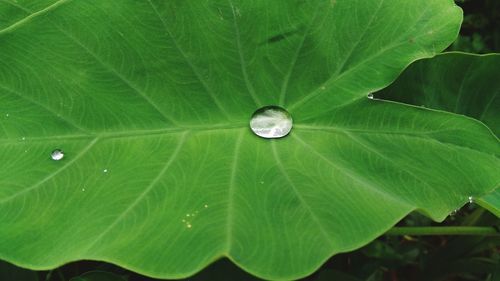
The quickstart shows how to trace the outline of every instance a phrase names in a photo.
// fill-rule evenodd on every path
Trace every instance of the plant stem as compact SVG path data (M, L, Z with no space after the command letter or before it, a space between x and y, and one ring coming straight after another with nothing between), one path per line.
M482 227L462 226L438 227L394 227L384 234L387 235L411 235L418 236L441 235L470 235L493 236L500 236L500 232L494 227Z

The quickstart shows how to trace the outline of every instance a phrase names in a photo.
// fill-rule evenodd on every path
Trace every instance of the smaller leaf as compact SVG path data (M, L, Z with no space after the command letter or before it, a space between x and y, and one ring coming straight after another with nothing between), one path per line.
M424 106L435 109L453 112L475 118L487 124L496 136L500 135L500 96L500 79L498 79L498 70L500 66L500 54L477 55L462 53L446 53L430 59L424 59L413 64L389 87L376 94L377 98ZM495 191L477 200L479 204L500 218L500 191L498 187Z

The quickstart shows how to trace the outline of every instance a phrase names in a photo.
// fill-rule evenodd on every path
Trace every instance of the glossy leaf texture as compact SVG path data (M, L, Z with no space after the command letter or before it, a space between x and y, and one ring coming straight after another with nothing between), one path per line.
M424 59L413 64L390 86L374 95L378 98L396 101L466 115L484 122L493 132L497 137L500 133L500 83L497 72L500 68L500 54L476 55L456 52L442 54L430 59ZM478 203L500 217L500 189L498 188L489 194L477 199Z
M43 1L0 1L1 26L0 37L0 158L0 258L31 269L52 268L69 261L84 259L104 260L153 277L180 278L193 274L224 255L247 271L266 279L293 279L310 274L333 254L359 248L384 232L412 210L419 209L435 220L442 220L452 210L467 202L468 196L479 196L493 189L499 180L498 142L483 124L457 115L365 98L367 94L387 86L412 61L438 53L455 39L461 20L461 10L450 0L422 1L418 0L214 1L160 1L47 0ZM290 111L295 125L286 138L267 141L254 135L248 126L251 114L264 105L278 105ZM51 152L59 148L65 156L59 161L51 160Z

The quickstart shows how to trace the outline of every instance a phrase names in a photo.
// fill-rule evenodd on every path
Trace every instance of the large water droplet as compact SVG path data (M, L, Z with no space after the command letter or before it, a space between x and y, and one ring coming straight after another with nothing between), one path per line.
M64 155L64 152L63 151L59 149L56 149L52 151L51 156L52 159L58 161L62 159L63 159Z
M257 135L263 138L280 138L286 136L291 130L293 125L293 121L291 115L284 109L280 107L276 106L266 106L257 110L252 116L250 122L250 126L253 132Z

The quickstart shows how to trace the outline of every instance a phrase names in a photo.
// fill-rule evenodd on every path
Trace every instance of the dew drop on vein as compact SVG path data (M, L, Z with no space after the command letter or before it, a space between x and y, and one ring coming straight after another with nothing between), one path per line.
M291 115L284 109L278 106L265 106L255 111L251 118L250 122L250 126L252 130L257 136L268 139L276 138L280 138L284 137L289 134L293 126L293 121Z
M64 152L63 151L59 149L54 149L56 150L53 150L51 154L51 158L56 161L58 161L62 159L63 159L64 155Z
M468 200L470 204L474 203L474 199L471 195L470 197L469 195Z
M373 93L369 93L367 96L368 99L374 99L374 97Z

